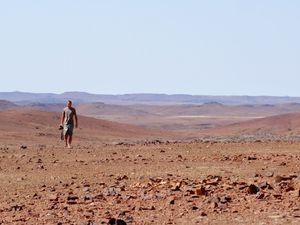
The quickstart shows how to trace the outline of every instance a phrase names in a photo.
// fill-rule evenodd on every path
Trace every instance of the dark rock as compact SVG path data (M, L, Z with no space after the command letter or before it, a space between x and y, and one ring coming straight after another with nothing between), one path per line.
M119 225L127 225L127 224L124 220L118 219L117 218L116 224Z
M111 218L110 220L109 218L108 224L111 225L115 225L116 223L116 219L115 218Z
M200 214L200 216L203 216L201 217L207 216L207 213L206 213L202 211Z
M21 144L20 149L24 149L22 150L27 149L27 146L23 145L22 145Z
M197 210L200 209L196 206L192 206L192 210Z
M203 196L207 194L207 192L204 186L199 187L201 188L196 189L196 194L199 196Z
M251 194L257 194L259 191L259 187L255 186L257 185L252 184L250 185L249 185L248 189L248 193Z
M279 183L285 179L281 176L277 175L275 178L275 182L278 183Z
M77 196L71 195L67 197L67 204L77 204L77 200L79 199Z
M85 201L93 201L93 197L89 195L85 195L83 199Z
M257 160L257 157L255 156L248 156L247 159L250 160Z
M274 193L273 196L277 199L282 199L282 194L276 193Z

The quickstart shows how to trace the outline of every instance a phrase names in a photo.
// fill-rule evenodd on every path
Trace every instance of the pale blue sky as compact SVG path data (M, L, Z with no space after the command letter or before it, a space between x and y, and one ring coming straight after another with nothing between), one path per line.
M0 91L54 92L59 93L66 91L83 91L108 94L139 93L148 93L224 95L279 95L300 96L300 0L262 0L240 1L224 0L216 1L186 0L153 0L149 1L135 0L84 0L56 0L31 1L0 0Z

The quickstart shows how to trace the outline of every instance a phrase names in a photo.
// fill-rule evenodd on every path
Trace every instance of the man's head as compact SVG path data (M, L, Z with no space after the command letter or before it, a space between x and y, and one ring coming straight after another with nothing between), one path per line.
M72 107L72 102L73 101L69 100L67 102L67 107L70 107L68 108Z

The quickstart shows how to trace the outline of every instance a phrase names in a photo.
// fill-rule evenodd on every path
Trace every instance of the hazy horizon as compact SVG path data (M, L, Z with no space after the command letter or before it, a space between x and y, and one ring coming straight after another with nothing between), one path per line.
M0 44L0 92L18 91L37 93L61 93L76 90L83 92L103 94L154 93L200 95L251 96L300 96L300 63L300 31L297 27L300 21L300 2L294 0L286 2L272 0L247 2L234 0L230 1L223 0L218 2L189 0L185 1L153 1L149 2L132 0L126 1L64 1L4 1L0 2L0 25L1 29Z
M78 91L74 90L61 92L31 92L15 90L13 91L0 91L0 93L16 93L35 94L54 94L59 95L67 93L83 93L95 95L140 95L168 95L170 96L175 95L179 95L198 96L208 96L215 97L213 96L219 97L217 96L223 97L221 96L228 97L287 97L296 98L300 97L300 96L291 96L285 95L287 96L281 95L282 96L278 95L217 95L197 94L177 93L172 94L162 93L122 93L118 94L102 93L98 93L82 91Z

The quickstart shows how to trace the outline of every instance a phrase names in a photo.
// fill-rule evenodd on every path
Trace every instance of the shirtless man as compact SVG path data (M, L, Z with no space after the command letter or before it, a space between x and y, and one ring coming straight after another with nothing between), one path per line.
M72 101L70 100L68 100L67 105L67 107L65 107L62 113L60 126L63 126L63 130L65 145L65 147L71 148L72 138L73 134L74 122L74 118L75 120L75 128L79 127L78 126L78 120L75 108L72 107Z

